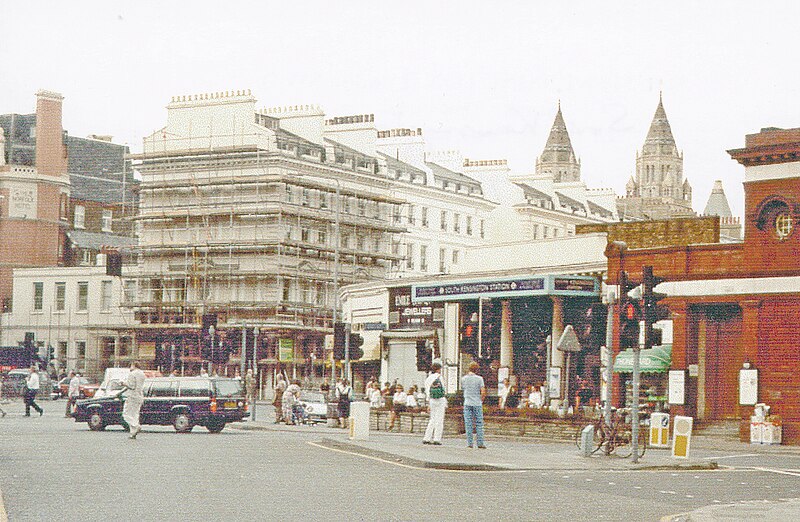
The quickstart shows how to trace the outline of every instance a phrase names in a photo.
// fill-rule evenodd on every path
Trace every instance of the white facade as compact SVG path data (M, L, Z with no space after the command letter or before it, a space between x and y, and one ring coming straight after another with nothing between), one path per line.
M133 313L121 307L123 296L122 282L119 277L107 276L103 256L99 256L103 266L14 269L12 312L3 314L0 332L0 345L16 345L24 340L26 333L33 333L40 357L47 358L50 346L60 369L77 370L97 377L102 370L100 364L101 358L113 365L128 362L133 350L131 338L119 333L133 322Z

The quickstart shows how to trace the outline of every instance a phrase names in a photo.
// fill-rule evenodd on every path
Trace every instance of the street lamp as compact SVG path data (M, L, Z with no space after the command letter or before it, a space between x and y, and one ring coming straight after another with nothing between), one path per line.
M212 375L213 365L212 367L214 357L215 347L215 333L216 329L215 329L214 325L210 325L208 329L209 334L211 339L211 348L209 364L209 369L208 371L209 375Z

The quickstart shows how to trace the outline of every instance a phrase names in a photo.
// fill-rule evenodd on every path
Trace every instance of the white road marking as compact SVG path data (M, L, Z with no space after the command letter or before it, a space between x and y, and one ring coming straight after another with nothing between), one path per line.
M758 454L740 454L736 455L732 455L713 457L703 457L702 460L716 460L720 459L741 458L759 456Z
M760 471L786 475L800 477L800 473L792 470L786 470L769 468L759 467L754 467L753 469Z

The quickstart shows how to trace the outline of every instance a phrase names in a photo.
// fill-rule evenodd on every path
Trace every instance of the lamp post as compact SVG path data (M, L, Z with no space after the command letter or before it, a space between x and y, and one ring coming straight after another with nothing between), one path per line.
M240 359L241 357L240 366L240 375L243 381L245 377L246 365L246 322L242 321L242 331L241 350Z
M215 334L216 330L214 325L210 325L208 329L209 334L211 339L211 348L209 364L209 369L208 371L209 375L212 375L214 355L215 349Z
M254 328L254 340L252 362L252 366L254 377L255 382L258 389L259 383L259 376L257 366L257 355L256 355L258 343L258 337L260 333L260 329L257 327ZM255 421L256 419L256 404L257 400L258 390L256 390L256 396L253 397L252 412L252 420ZM243 350L242 357L244 361L245 354ZM243 339L243 347L245 346L245 342Z

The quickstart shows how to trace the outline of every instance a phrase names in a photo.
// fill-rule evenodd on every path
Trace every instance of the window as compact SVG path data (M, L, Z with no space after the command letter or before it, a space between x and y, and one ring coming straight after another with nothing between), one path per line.
M88 307L88 282L78 282L77 311L87 311Z
M416 210L414 205L413 204L409 204L408 209L408 224L413 225L415 224L415 216Z
M66 283L62 282L55 282L55 311L65 311L66 287Z
M86 355L86 341L77 341L75 342L76 350L76 357L77 357L79 361L85 359Z
M310 230L306 227L302 227L301 230L301 240L304 242L309 242L310 240Z
M428 267L427 262L427 246L425 245L420 245L420 270L423 271L427 271Z
M466 216L466 234L468 235L472 235L472 217L470 216Z
M316 283L316 303L319 305L324 305L325 299L325 292L324 285L321 283Z
M112 219L113 215L112 210L103 210L101 221L101 230L105 232L112 232Z
M319 196L319 205L321 209L327 209L329 206L328 202L329 194L325 192L321 192Z
M58 344L58 352L55 356L63 362L66 362L68 358L67 355L67 349L68 343L65 341L58 341L57 346Z
M292 186L287 184L286 187L286 202L291 203L293 203L293 190Z
M792 216L788 211L782 211L775 217L775 233L778 239L782 241L788 237L792 232L794 226Z
M440 229L444 231L448 230L447 229L447 212L444 210L441 211L440 220Z
M413 270L415 265L414 262L414 245L410 242L406 247L406 263L407 269Z
M162 381L154 380L151 384L148 395L150 397L173 397L177 395L177 381Z
M401 211L399 205L395 205L393 209L393 223L398 224L401 222Z
M304 281L301 286L302 298L302 303L312 303L311 292L311 287L308 282Z
M310 204L310 193L308 188L303 188L302 190L301 203L302 206L309 206Z
M125 280L123 290L123 299L125 303L131 303L135 301L136 297L136 280Z
M350 198L346 196L345 196L341 198L342 203L343 203L341 212L342 211L344 213L349 214L351 210L351 207Z
M439 252L439 272L444 273L446 270L446 250L442 248Z
M453 250L452 255L452 263L455 265L459 263L459 254L460 254L458 250Z
M366 200L362 199L358 199L357 201L358 213L361 217L366 215Z
M105 281L105 280L101 282L101 310L106 312L111 309L112 291L112 281Z
M485 235L485 226L484 228L485 223L483 219L481 219L480 222L480 238L482 238L483 239Z
M289 301L291 297L291 282L288 278L283 280L282 293L282 300L285 301Z
M193 379L189 380L184 380L180 382L180 386L179 393L181 397L208 397L210 394L209 381L204 379Z
M92 261L93 255L92 251L88 249L83 249L81 252L81 266L90 266L92 265Z
M428 210L426 207L422 207L421 210L421 226L426 228L429 226L428 217Z
M453 231L457 233L461 232L460 231L460 214L456 213L454 213L453 218Z
M319 244L326 245L327 243L327 235L326 231L322 230L319 230L317 234L317 241Z
M78 229L83 229L85 226L85 207L80 205L76 205L74 209L74 227Z
M34 296L34 308L33 306L34 311L43 311L43 282L33 282L34 288L33 287Z

